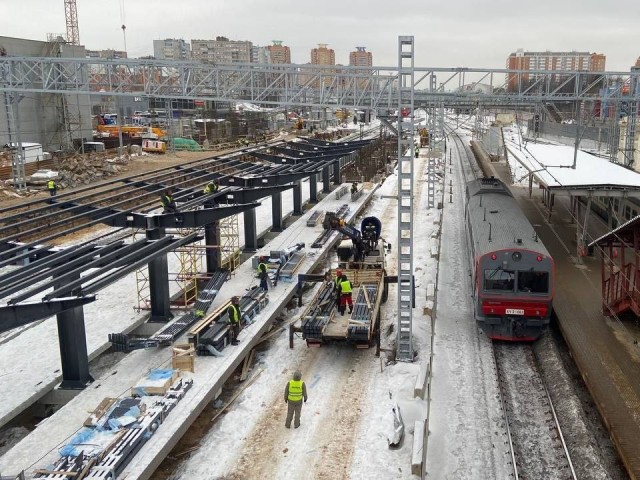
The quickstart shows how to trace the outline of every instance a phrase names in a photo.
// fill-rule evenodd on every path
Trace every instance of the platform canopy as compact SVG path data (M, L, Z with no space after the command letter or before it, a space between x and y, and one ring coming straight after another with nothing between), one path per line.
M576 160L576 169L572 168L574 161L574 148L570 146L527 142L518 141L517 134L505 131L505 143L508 151L534 178L542 186L555 194L578 196L623 197L633 197L640 198L640 174L634 171L592 154L578 150Z

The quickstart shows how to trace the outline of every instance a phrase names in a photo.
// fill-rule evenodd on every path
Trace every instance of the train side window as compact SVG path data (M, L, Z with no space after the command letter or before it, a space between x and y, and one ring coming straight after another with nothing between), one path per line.
M549 272L531 271L520 271L518 273L517 292L540 293L548 293L549 289Z
M503 270L499 268L497 269L484 270L484 291L513 291L515 283L515 272L513 271Z

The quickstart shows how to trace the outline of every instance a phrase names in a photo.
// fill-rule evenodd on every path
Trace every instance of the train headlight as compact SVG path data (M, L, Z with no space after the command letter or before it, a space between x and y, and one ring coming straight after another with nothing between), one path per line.
M519 262L522 258L522 254L519 252L514 252L512 255L512 260L515 262Z

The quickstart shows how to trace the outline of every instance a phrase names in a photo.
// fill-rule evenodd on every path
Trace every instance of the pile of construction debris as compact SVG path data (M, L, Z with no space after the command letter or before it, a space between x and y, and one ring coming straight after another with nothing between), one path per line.
M106 177L112 176L127 171L131 158L130 154L126 154L119 156L114 156L105 152L80 155L80 154L65 158L59 161L57 169L59 173L57 184L60 189L71 188L82 185L87 185L94 182L99 181Z

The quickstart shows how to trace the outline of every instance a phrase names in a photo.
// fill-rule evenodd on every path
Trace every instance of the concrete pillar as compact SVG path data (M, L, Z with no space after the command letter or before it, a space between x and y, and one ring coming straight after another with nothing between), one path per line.
M282 222L283 218L282 211L282 192L277 193L272 195L272 227L271 231L276 232L282 232Z
M310 187L310 202L315 203L319 202L318 201L317 190L317 173L313 173L310 177L309 179Z
M211 274L221 269L220 233L220 226L218 221L205 226L206 263L207 273ZM215 249L211 247L215 245Z
M325 166L322 171L323 191L323 193L330 193L330 166Z
M245 245L244 250L246 252L255 252L258 247L257 231L256 214L255 208L244 212Z
M167 258L166 254L157 257L150 261L148 265L149 283L151 310L150 322L168 322L174 315L170 312L170 302ZM165 236L165 232L163 228L156 228L145 231L147 238L151 240L158 240Z
M302 215L302 194L301 181L299 180L294 182L293 195L293 215Z
M89 362L88 357L83 307L80 306L57 314L57 323L60 354L62 370L62 382L59 388L73 390L80 390L85 388L93 379L89 372Z

